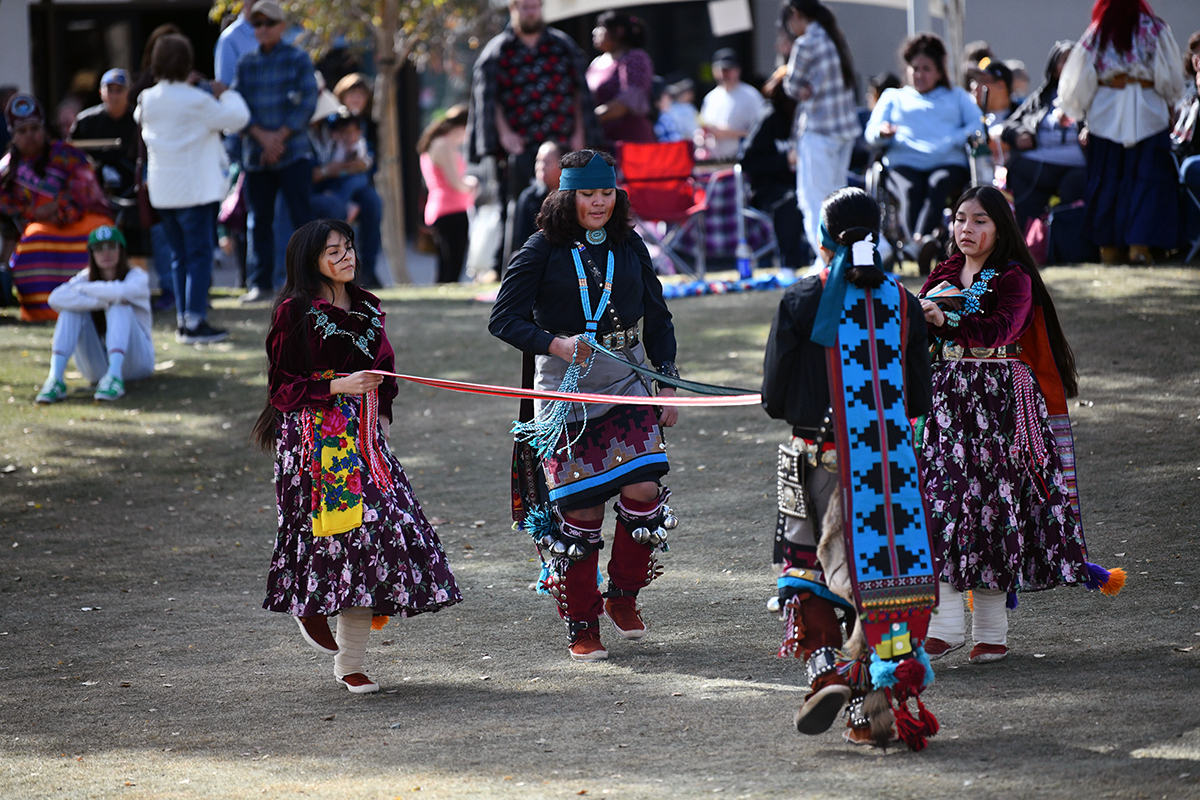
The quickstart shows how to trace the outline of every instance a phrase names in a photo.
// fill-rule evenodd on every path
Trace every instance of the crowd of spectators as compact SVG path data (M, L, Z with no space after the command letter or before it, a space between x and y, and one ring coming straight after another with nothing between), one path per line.
M1103 261L1148 262L1197 238L1198 211L1182 201L1180 185L1200 194L1200 155L1196 143L1200 33L1193 34L1182 54L1170 28L1141 0L1097 0L1083 36L1054 43L1035 90L1021 62L1001 59L986 42L971 42L962 52L962 85L952 84L945 44L932 33L917 34L901 44L902 77L885 72L870 81L861 106L852 54L832 12L818 0L785 0L778 23L786 57L760 91L744 79L740 53L724 46L711 57L712 90L701 96L690 76L661 77L644 45L652 33L637 16L614 9L594 21L591 64L575 40L544 22L541 0L509 0L509 25L481 50L467 102L430 123L417 148L428 196L423 217L437 248L437 282L461 281L475 204L498 205L501 226L486 232L496 274L532 232L540 203L557 183L557 158L588 145L618 151L622 142L691 142L699 162L742 164L747 203L772 217L783 265L805 267L821 241L816 211L825 195L875 169L896 213L902 255L927 265L946 247L945 209L971 182L990 181L1006 192L1034 253L1057 220L1063 232L1097 249ZM377 287L384 208L374 184L376 124L372 117L373 80L361 71L330 75L331 92L305 52L288 41L289 21L276 0L256 0L225 28L216 44L212 81L193 71L191 45L174 25L162 25L148 37L139 73L111 68L99 80L100 103L88 109L65 105L47 114L35 98L5 86L7 153L0 169L3 257L26 319L53 319L48 294L82 267L89 231L114 222L134 247L152 252L160 293L155 309L175 307L180 342L213 342L226 335L205 320L214 246L244 249L245 302L269 300L280 282L283 245L294 228L318 216L354 223L364 285ZM68 254L51 266L47 241L66 236Z

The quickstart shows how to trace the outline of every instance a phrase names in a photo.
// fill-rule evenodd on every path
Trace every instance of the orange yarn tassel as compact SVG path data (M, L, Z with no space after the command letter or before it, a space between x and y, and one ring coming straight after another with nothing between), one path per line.
M973 592L968 590L965 594L967 609L972 613L974 612L973 599Z
M1121 591L1125 584L1127 575L1125 570L1121 568L1109 569L1109 580L1102 584L1100 588L1102 594L1110 596L1115 595Z
M383 629L386 624L388 624L390 617L385 615L372 616L372 629L378 631Z

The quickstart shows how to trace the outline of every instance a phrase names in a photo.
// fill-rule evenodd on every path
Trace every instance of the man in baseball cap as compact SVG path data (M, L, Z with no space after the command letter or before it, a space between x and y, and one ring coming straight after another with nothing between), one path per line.
M250 14L252 25L256 17L261 17L270 22L276 24L284 22L286 18L285 14L281 6L274 0L259 0L252 4Z
M989 118L989 125L1002 123L1016 107L1016 103L1012 100L1013 71L1000 60L984 56L975 67L969 68L967 73L971 83L970 89L980 107Z
M740 60L736 51L731 48L721 48L714 53L712 61L713 77L719 84L704 98L700 114L700 120L705 132L706 145L711 159L720 160L731 160L736 158L741 140L757 120L760 108L766 102L759 92L740 80L741 72Z
M251 123L242 133L242 159L248 203L255 221L247 266L247 292L240 300L245 303L270 300L274 294L273 279L276 251L274 228L276 197L283 197L292 225L298 227L314 218L311 204L313 152L307 133L319 96L314 67L308 55L283 39L287 27L286 16L276 0L259 0L251 6L249 21L259 46L241 56L238 62L233 88L241 94L251 112Z
M114 196L128 196L134 187L138 144L138 127L133 115L133 106L129 98L130 80L127 70L115 68L106 71L101 77L99 89L101 103L80 112L70 133L69 140L120 140L118 147L88 148L88 153L96 163L101 184L108 193Z

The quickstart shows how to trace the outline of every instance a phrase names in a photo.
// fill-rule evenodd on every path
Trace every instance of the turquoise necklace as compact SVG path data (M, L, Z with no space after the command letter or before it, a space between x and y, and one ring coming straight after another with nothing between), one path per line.
M371 313L367 314L349 309L348 314L369 321L370 326L363 335L340 329L329 317L327 313L314 307L309 307L308 314L314 317L314 329L320 333L323 340L334 334L349 338L354 345L368 357L372 356L371 347L377 336L377 330L382 329L383 325L379 317L379 312L368 304L363 304Z
M582 263L580 254L584 249L584 244L579 244L572 250L572 254L579 284L582 305L585 318L585 332L588 338L593 338L598 331L598 323L609 302L614 274L614 258L611 248L608 252L606 274L602 294L594 311L590 309L590 303L587 280Z
M980 272L970 286L963 293L965 298L962 313L967 314L979 313L980 309L980 299L988 289L989 283L996 273L993 268L986 268Z

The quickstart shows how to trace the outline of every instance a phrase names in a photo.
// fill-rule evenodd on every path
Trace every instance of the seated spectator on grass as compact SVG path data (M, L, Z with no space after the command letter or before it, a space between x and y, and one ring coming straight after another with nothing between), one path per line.
M960 195L970 178L966 145L969 139L982 133L980 109L965 90L951 86L947 75L945 46L938 36L926 33L910 37L902 47L902 55L908 66L908 86L884 91L866 126L865 137L869 145L886 145L883 159L888 168L888 189L897 197L920 264L927 266L942 249L948 237L943 222L943 214L949 203Z
M1030 81L1028 72L1026 70L1024 62L1018 59L1007 59L1003 62L1012 71L1013 77L1011 93L1013 101L1019 105L1025 101L1029 96L1030 88Z
M334 84L333 92L340 104L346 107L352 115L360 120L363 135L366 140L369 152L374 156L377 151L378 134L372 111L374 90L372 79L365 74L356 72L344 76Z
M671 101L664 112L672 117L676 127L686 139L694 140L699 124L698 120L699 112L695 104L695 84L690 78L683 78L667 86L665 92Z
M536 220L545 199L549 193L558 191L561 172L559 162L563 153L559 145L552 141L543 143L537 152L534 181L521 194L518 199L514 230L514 250L519 248L537 229Z
M651 87L651 109L650 118L653 124L654 134L657 141L661 143L666 143L685 140L691 140L691 133L686 134L679 128L676 120L669 112L672 101L663 77L655 76Z
M1180 163L1179 180L1191 189L1196 196L1200 198L1200 30L1191 35L1188 42L1188 50L1185 54L1185 72L1189 81L1189 91L1177 107L1177 121L1171 135L1172 146ZM1185 232L1189 242L1195 238L1200 221L1197 217L1197 211L1190 203L1186 203Z
M135 181L135 168L138 155L138 126L133 117L133 106L131 102L129 74L123 69L110 69L102 75L100 89L101 104L83 110L77 115L69 140L121 140L118 147L96 149L89 154L97 168L99 181L109 196L130 197Z
M356 238L362 286L375 289L380 285L376 270L381 247L382 202L373 184L371 173L373 160L363 133L361 120L346 109L327 117L328 139L323 142L315 142L316 162L313 171L313 205L315 216L345 220L359 228Z
M108 205L85 154L77 148L48 136L42 107L32 95L20 93L12 96L5 109L5 121L12 138L7 152L0 160L0 214L11 218L12 224L6 232L3 256L12 254L9 270L20 302L20 318L24 321L51 321L57 317L47 302L50 292L87 264L87 238L92 229L113 222Z
M985 58L968 73L971 83L970 90L978 105L983 112L989 127L1002 124L1017 107L1012 98L1013 73L1002 61Z
M1086 193L1087 165L1085 153L1079 142L1079 123L1063 114L1058 104L1058 83L1060 74L1074 43L1068 40L1060 40L1052 46L1046 66L1044 83L1004 122L1000 140L1008 150L1007 167L1007 187L1013 197L1017 222L1021 231L1025 232L1031 220L1046 213L1051 196L1058 196L1061 204L1069 205L1083 199Z
M714 53L712 64L713 76L719 84L705 96L700 113L701 123L705 136L704 140L707 160L728 161L736 158L742 138L748 133L765 101L759 92L741 80L741 65L736 51L731 48L722 48Z
M123 236L117 228L107 225L94 229L88 239L88 267L50 293L49 303L58 313L53 339L50 371L35 401L40 404L49 404L65 398L68 393L65 378L66 365L73 355L76 366L87 382L96 386L94 397L96 401L114 401L125 395L125 381L148 377L154 371L155 355L151 332L152 319L148 275L142 268L130 266Z
M739 158L749 189L749 205L771 215L783 265L795 270L811 262L811 256L806 260L802 255L803 219L795 197L795 155L792 133L797 103L782 89L788 67L780 66L763 86L763 94L770 102L764 106L758 119L743 142Z

